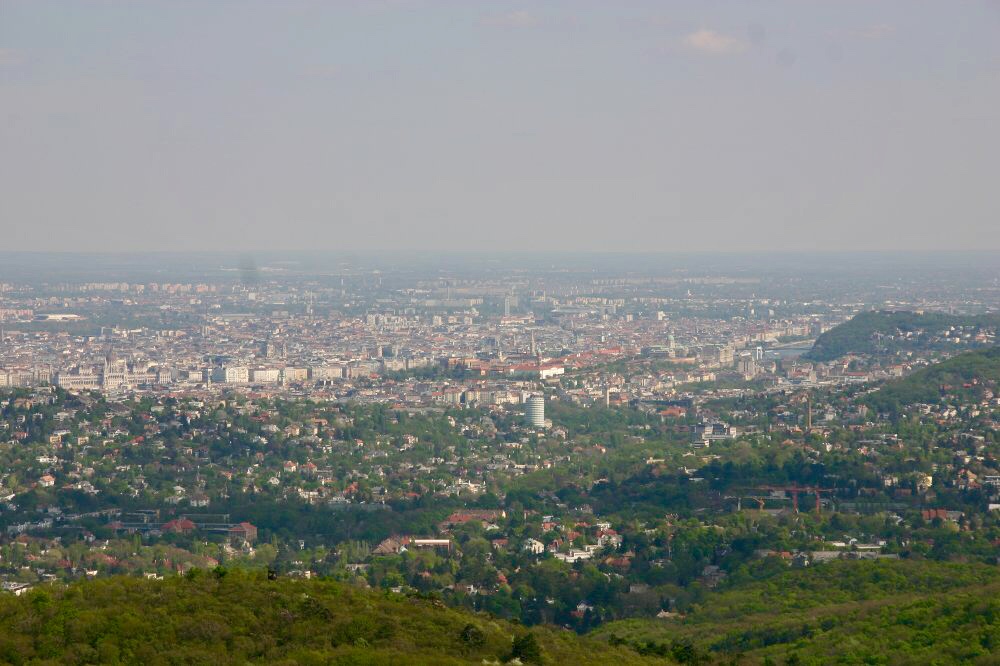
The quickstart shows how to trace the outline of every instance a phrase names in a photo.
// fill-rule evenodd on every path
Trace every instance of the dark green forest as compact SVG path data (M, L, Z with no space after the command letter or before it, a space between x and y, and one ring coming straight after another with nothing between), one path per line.
M1000 648L1000 574L994 566L920 561L840 561L798 569L768 557L685 612L668 618L636 619L608 623L586 637L552 627L527 628L483 614L447 608L433 597L367 590L326 580L269 579L265 571L198 570L162 581L121 577L36 589L21 597L0 596L0 664L226 664L233 663L306 664L456 664L463 663L614 664L665 663L792 664L991 663Z
M198 570L162 581L120 577L33 590L22 597L0 596L0 664L248 664L450 664L512 661L518 658L522 663L637 664L649 661L627 647L610 645L563 630L528 629L484 615L453 610L432 599L368 591L340 583L314 580L269 580L265 572Z
M775 561L769 564L781 572L772 576L761 570L762 580L740 583L709 596L686 615L673 619L635 619L606 624L594 633L615 644L628 645L646 654L679 654L678 645L684 645L685 661L706 663L837 664L941 664L962 663L995 664L1000 648L1000 575L995 566L905 561L840 561L792 570Z

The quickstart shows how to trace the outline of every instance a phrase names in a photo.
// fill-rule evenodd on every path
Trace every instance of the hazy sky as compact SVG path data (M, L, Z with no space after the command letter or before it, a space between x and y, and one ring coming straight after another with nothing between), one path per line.
M1000 2L993 0L805 0L503 3L491 2L102 1L0 0L0 250L39 250L485 249L600 250L1000 249Z

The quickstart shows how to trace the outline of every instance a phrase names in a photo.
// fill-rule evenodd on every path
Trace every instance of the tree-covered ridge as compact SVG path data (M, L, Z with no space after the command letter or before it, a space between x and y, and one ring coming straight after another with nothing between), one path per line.
M989 349L964 353L922 369L904 378L887 383L876 392L867 397L867 402L873 407L882 411L893 411L915 403L935 404L944 401L975 402L997 394L997 384L1000 380L1000 346Z
M540 629L529 630L485 616L447 609L438 601L371 592L339 583L313 580L267 580L266 574L219 570L212 572L196 570L185 576L158 581L119 577L35 590L21 597L0 596L0 663L246 664L458 664L519 659L524 663L631 664L647 661L633 651L564 632Z
M607 624L594 632L614 644L627 644L651 654L674 653L683 645L689 661L719 662L736 657L743 663L793 663L804 664L855 663L991 663L1000 647L1000 574L995 567L908 561L840 561L803 569L784 570L774 577L758 571L764 580L741 583L709 596L684 617L664 620L629 620Z
M818 337L813 347L803 358L815 361L830 361L851 353L864 354L893 354L909 351L934 351L959 350L982 345L995 338L995 333L1000 321L1000 315L994 314L974 315L951 315L943 313L920 313L900 311L866 311L857 314L851 319L825 332Z

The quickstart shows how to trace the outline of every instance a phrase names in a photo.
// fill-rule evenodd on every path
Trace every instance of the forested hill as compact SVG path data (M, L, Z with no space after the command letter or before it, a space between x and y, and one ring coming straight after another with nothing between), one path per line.
M1000 323L1000 314L966 315L951 315L943 313L919 313L898 311L866 311L820 335L812 348L802 358L818 361L829 361L850 353L869 354L892 354L908 351L955 351L989 345L995 341L995 333Z
M771 564L779 573L754 572L759 580L743 574L743 580L706 598L685 616L668 619L633 619L605 624L594 633L614 644L629 644L645 651L664 642L685 646L684 652L674 648L672 657L690 663L793 664L812 666L831 664L995 664L1000 645L1000 573L994 565L925 562L921 561L852 561L844 560L794 570L776 561Z
M894 411L916 403L935 404L944 401L974 401L985 397L987 392L997 395L1000 382L1000 347L993 347L989 349L963 353L915 372L904 378L889 382L865 399L871 407L883 412Z
M217 570L157 581L118 576L61 587L40 587L20 597L0 594L0 664L51 663L200 664L461 664L506 661L553 664L630 664L657 663L631 650L561 630L537 628L531 630L485 616L445 608L440 602L362 589L335 582L279 579L271 582L262 574Z

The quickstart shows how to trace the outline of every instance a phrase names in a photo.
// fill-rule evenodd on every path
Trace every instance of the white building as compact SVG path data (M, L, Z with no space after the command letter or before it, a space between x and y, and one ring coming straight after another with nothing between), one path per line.
M535 428L545 428L544 403L544 397L540 395L536 394L529 397L525 404L525 418L528 425Z
M545 552L545 545L540 541L530 538L524 542L523 549L524 550L537 555Z
M245 384L249 383L250 379L249 369L245 366L223 366L212 369L212 382L232 384Z
M249 379L251 383L258 384L267 384L278 383L280 379L280 370L276 368L256 368L251 370Z

